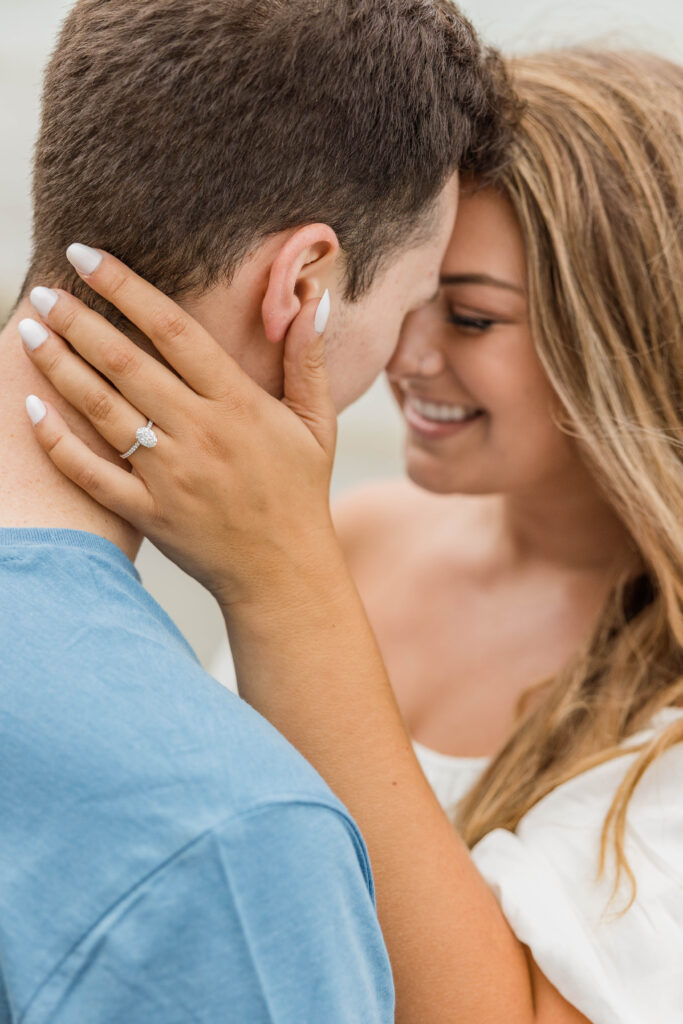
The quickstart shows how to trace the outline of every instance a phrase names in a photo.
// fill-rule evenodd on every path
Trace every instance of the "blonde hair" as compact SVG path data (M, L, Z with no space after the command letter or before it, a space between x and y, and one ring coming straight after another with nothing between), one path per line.
M644 567L617 580L588 642L558 675L533 691L538 698L530 709L521 701L519 724L481 779L459 804L456 823L470 847L495 827L514 829L525 813L551 790L581 772L632 749L639 751L617 792L603 827L599 873L604 871L610 840L616 857L615 893L625 871L635 898L635 881L623 851L627 807L639 779L657 756L683 738L683 721L675 722L646 744L626 742L649 724L657 710L683 702L683 670L683 68L653 55L572 49L509 61L513 79L524 108L511 162L499 183L513 205L523 232L527 257L530 322L539 356L564 410L562 428L575 437L605 496L628 527Z

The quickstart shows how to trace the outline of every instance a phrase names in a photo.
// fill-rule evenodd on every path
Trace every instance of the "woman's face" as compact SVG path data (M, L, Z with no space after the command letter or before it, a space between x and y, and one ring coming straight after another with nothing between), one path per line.
M462 194L454 232L442 268L440 298L406 318L398 347L386 371L407 423L406 461L408 474L417 485L438 493L492 494L525 491L562 474L578 460L573 444L556 426L552 415L560 406L536 355L528 323L524 248L521 232L511 203L499 192L489 189L473 194Z

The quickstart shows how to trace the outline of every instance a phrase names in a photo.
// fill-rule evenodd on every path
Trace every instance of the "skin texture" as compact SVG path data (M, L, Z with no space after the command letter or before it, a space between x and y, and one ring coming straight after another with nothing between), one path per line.
M86 281L132 320L179 375L175 376L63 292L46 320L53 333L30 357L117 448L143 400L158 429L159 443L152 453L141 448L132 458L133 474L98 456L77 438L52 406L35 429L36 439L57 468L92 497L148 535L164 551L213 590L225 614L243 697L261 712L315 765L355 816L368 843L377 885L378 910L395 972L398 1022L483 1024L504 1019L512 1024L577 1024L586 1020L550 986L509 928L494 897L434 797L415 758L370 627L332 527L328 497L336 431L335 405L325 367L324 340L312 329L317 302L305 303L289 328L283 353L284 402L265 394L196 322L108 256ZM106 374L119 393L107 392L108 405L92 401L102 394L102 380L76 353Z
M462 197L455 230L442 267L444 286L440 298L408 318L388 370L392 390L404 413L411 396L487 410L485 415L452 436L434 440L408 424L405 445L407 471L411 480L374 485L341 501L334 519L350 566L374 628L405 721L414 739L443 753L459 756L492 756L513 728L518 700L527 689L559 671L586 636L608 591L614 570L632 556L628 535L584 466L575 443L555 425L556 400L534 348L527 316L524 247L514 212L502 194L489 190ZM472 283L486 275L502 284Z

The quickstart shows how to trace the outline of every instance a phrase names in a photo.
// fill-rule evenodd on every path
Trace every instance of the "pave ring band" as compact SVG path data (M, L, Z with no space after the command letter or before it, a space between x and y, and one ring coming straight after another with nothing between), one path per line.
M158 442L158 438L152 427L154 422L150 419L146 426L138 428L136 432L136 442L126 453L119 455L123 459L128 459L133 453L137 451L139 447L152 448L156 446Z

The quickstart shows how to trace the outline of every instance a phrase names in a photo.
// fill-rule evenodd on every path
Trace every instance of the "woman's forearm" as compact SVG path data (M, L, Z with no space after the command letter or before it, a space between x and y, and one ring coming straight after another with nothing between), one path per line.
M372 630L337 544L328 541L309 552L300 551L272 574L272 586L263 585L258 600L224 609L242 697L258 710L313 764L353 815L367 841L376 883L378 911L396 978L397 1020L406 1024L494 1024L528 1024L535 1019L530 968L523 947L513 935L491 891L477 871L466 848L440 808L420 768L400 716Z

